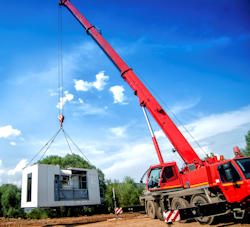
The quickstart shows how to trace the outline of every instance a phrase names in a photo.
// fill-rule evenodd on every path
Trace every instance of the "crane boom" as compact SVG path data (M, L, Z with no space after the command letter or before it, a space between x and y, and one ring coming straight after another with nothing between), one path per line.
M120 72L122 78L127 82L134 92L134 94L138 96L140 105L146 107L147 109L156 121L162 130L174 146L185 163L188 164L194 163L201 164L202 162L201 160L193 149L169 117L164 110L136 75L127 65L109 44L97 30L95 26L91 25L87 19L75 8L69 0L61 0L58 4L66 6L69 10L82 25L86 31L94 40L101 48L114 64Z

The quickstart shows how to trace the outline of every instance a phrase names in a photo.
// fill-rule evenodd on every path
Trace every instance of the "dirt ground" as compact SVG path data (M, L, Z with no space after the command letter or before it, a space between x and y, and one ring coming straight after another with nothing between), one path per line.
M78 217L66 218L61 218L37 220L12 219L0 218L0 226L24 226L33 227L38 226L49 227L53 226L68 227L109 227L107 226L114 227L116 226L121 227L127 227L131 226L138 227L155 227L153 226L162 227L169 227L166 223L157 219L154 220L149 218L147 215L139 214L125 214L119 215L119 219L117 221L114 214L107 215L99 215ZM246 226L250 227L250 219L248 218L241 220L234 220L232 217L229 216L217 218L217 224L211 226L230 227L242 227ZM171 227L202 227L198 222L193 221L188 223L181 223L177 222L172 224ZM210 225L201 225L205 227Z

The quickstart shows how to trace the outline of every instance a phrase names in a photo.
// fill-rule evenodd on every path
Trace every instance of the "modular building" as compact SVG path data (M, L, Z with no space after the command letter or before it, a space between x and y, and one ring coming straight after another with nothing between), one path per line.
M21 206L23 208L46 207L73 206L97 205L101 204L100 192L99 184L98 171L95 169L90 169L72 168L62 169L58 166L47 165L41 164L35 164L35 165L25 168L22 173L22 183Z

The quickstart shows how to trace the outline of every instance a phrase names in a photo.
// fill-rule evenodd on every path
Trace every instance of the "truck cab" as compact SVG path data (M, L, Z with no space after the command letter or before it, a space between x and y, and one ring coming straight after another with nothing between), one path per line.
M225 197L228 202L240 202L249 197L250 195L250 157L246 157L242 158L237 158L225 161L225 162L220 165L217 166L218 173L219 177L221 191L222 191Z
M169 162L171 163L166 163L154 166L151 166L148 172L147 181L147 187L149 191L153 191L169 189L176 188L182 188L183 186L178 168L176 164L176 162Z

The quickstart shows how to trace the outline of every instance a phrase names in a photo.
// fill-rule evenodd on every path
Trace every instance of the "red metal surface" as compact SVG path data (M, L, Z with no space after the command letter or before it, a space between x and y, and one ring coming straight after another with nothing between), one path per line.
M236 158L237 157L244 157L241 153L239 148L238 147L234 147L233 150Z
M115 214L122 214L123 212L123 211L122 207L116 207L115 210Z
M186 164L193 163L202 164L201 160L184 137L163 109L139 79L120 57L106 41L102 36L72 4L68 0L64 0L59 3L65 5L83 26L91 37L94 39L111 60L120 72L124 80L127 82L139 99L140 105L145 106L154 118L163 131L177 150L179 154L183 160Z
M58 117L60 123L60 127L62 127L62 124L64 120L64 117L61 113Z
M179 172L178 168L176 164L176 162L168 162L170 163L165 163L152 166L150 168L147 174L147 189L150 191L159 191L164 189L166 190L170 189L183 187L182 178ZM152 169L156 168L158 167L162 167L162 171L165 167L172 167L172 169L174 173L174 179L170 179L163 183L162 181L163 177L163 170L161 173L159 185L161 187L157 188L148 188L148 181L150 173Z
M220 188L225 197L228 202L240 202L246 198L249 194L250 190L250 180L246 179L244 175L239 167L235 162L234 159L229 159L231 160L222 161L209 166L211 176L210 187L219 188ZM218 171L217 170L218 166L221 165L228 163L228 162L232 162L232 163L239 174L241 178L241 180L232 182L225 182L223 183Z
M180 221L181 219L179 210L173 210L169 211L165 211L163 212L164 220L166 223L171 223L176 221Z
M186 178L186 182L185 182L184 183L185 186L183 187L187 188L187 187L186 183L187 182L188 182L190 188L193 188L208 185L211 183L211 176L209 166L204 166L204 167L197 169L194 170L186 173Z

